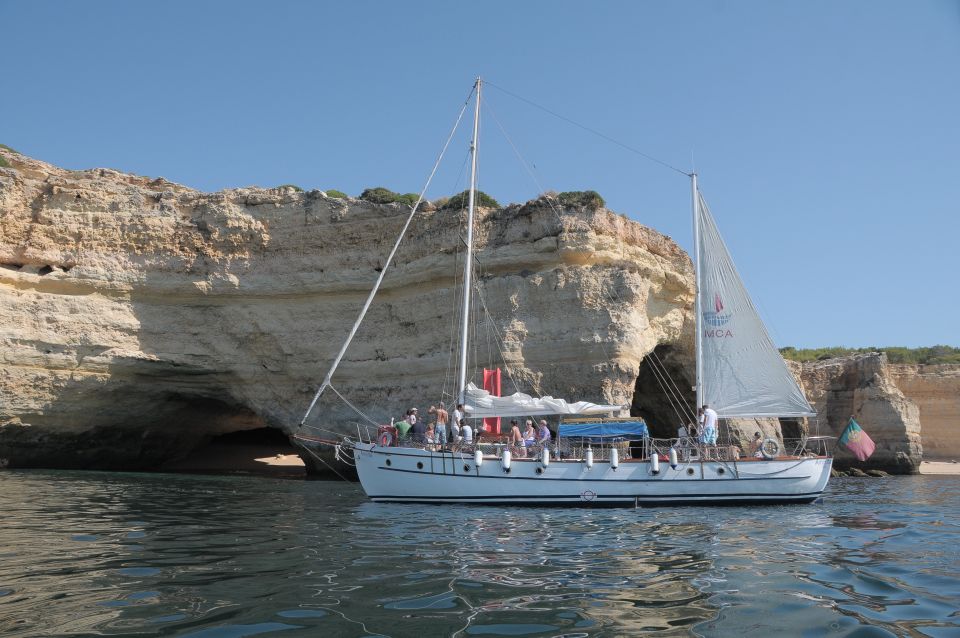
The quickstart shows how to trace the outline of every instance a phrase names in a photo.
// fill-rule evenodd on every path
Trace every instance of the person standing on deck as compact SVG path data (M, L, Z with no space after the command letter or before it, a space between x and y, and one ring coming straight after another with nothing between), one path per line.
M452 415L451 427L452 441L455 442L459 442L458 440L461 435L461 429L463 425L463 421L464 413L463 404L457 404Z
M437 444L441 446L447 444L447 423L449 419L448 413L445 409L445 404L441 401L437 407L431 406L428 412L436 415L435 436Z
M704 404L702 410L702 443L707 446L715 446L717 442L717 425L718 417L717 413L706 404ZM708 455L709 458L709 450Z

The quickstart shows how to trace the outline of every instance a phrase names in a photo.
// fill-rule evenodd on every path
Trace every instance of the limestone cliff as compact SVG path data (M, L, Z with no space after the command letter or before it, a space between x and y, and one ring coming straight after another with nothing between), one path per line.
M951 460L960 459L960 365L953 364L933 365L890 364L889 367L894 380L904 395L919 406L922 428L924 460Z
M347 333L406 216L407 207L333 198L320 191L245 188L205 194L174 183L107 170L68 171L0 149L11 168L0 168L0 457L13 466L151 468L184 454L212 435L266 425L291 432ZM681 378L692 351L692 273L688 256L668 238L606 210L556 209L557 202L540 199L522 206L480 211L477 229L481 290L476 321L477 366L498 362L500 349L514 375L505 388L604 401L646 403L635 391L641 360L656 347ZM451 209L420 212L373 308L334 380L339 391L376 421L391 418L413 404L423 408L452 393L451 330L459 306L454 294L463 213ZM323 399L315 422L336 431L353 430L357 416L331 394ZM652 398L646 414L658 410Z
M916 473L923 455L920 434L920 414L916 404L905 397L896 384L885 355L877 353L831 359L803 364L801 376L806 396L818 413L818 421L810 427L813 433L839 436L847 424L850 416L854 416L876 444L876 450L867 466L897 473ZM854 464L860 465L854 456L845 449L837 447L835 465L842 468Z

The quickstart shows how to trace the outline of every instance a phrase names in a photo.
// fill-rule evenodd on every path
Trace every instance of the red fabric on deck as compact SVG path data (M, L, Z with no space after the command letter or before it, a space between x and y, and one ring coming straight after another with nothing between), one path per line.
M483 385L483 389L487 391L492 395L497 397L501 396L501 370L498 368L493 370L484 369ZM501 424L500 417L483 418L483 429L487 432L499 435L501 432L500 428Z

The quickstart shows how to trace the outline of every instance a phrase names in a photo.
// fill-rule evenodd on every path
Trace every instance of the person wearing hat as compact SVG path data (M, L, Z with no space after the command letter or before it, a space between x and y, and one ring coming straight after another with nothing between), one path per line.
M418 417L418 409L415 407L409 409L407 419L411 424L411 433L416 443L424 443L425 441L426 430L424 422Z

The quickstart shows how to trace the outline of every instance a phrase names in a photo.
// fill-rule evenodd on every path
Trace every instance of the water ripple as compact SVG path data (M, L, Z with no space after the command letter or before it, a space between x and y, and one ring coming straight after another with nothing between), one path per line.
M355 485L321 482L292 482L244 477L205 477L92 473L7 471L0 473L0 505L7 516L0 532L0 634L10 637L120 635L226 638L266 635L303 636L535 636L568 637L640 635L759 636L937 636L960 635L960 507L956 477L909 477L885 480L843 479L834 482L824 504L793 507L620 510L568 510L370 504Z

